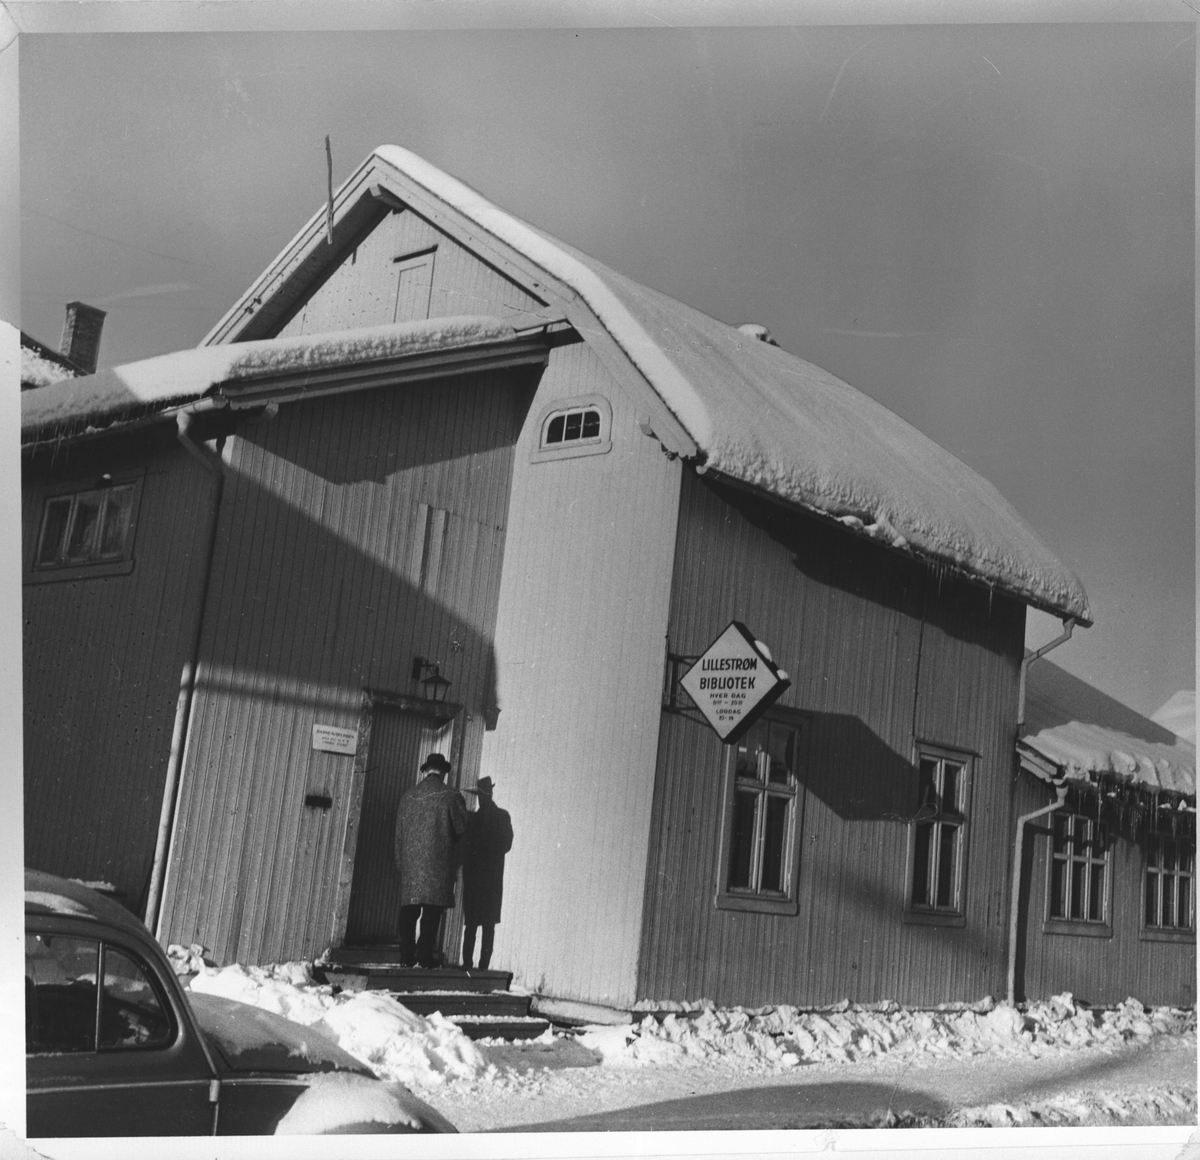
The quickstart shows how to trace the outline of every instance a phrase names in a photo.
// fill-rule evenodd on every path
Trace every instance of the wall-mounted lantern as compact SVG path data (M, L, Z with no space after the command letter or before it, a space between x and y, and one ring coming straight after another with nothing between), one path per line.
M413 658L411 680L420 682L426 701L444 702L452 682L440 674L439 662L427 660L419 655Z

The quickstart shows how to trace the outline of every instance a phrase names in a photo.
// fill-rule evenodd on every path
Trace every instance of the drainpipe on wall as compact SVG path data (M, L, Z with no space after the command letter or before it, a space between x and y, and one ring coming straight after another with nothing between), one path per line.
M1056 788L1056 802L1021 816L1017 820L1014 848L1012 896L1011 902L1007 973L1007 1001L1010 1006L1015 1006L1016 947L1019 924L1019 902L1021 875L1021 861L1025 826L1034 819L1048 815L1061 809L1065 802L1068 787L1061 785Z
M1077 621L1075 617L1068 617L1063 619L1064 632L1060 635L1023 659L1020 674L1018 714L1017 724L1018 728L1018 739L1025 720L1027 681L1028 670L1032 663L1060 645L1071 639L1073 629Z
M1017 820L1014 848L1012 896L1011 898L1007 974L1007 1001L1010 1006L1015 1005L1016 944L1019 925L1019 903L1023 846L1025 826L1031 821L1059 810L1065 802L1066 788L1061 786L1057 790L1057 800L1050 805L1021 816ZM1020 739L1025 721L1027 682L1028 671L1032 663L1071 638L1076 618L1068 617L1063 619L1063 633L1023 659L1020 672L1017 730L1016 740Z
M184 746L193 698L205 607L215 549L217 528L225 476L221 457L203 448L189 434L196 415L190 411L181 411L177 413L177 437L180 443L214 479L214 491L208 514L201 585L189 654L182 670L154 858L144 920L146 926L158 937L158 927L168 851L174 826L176 801Z

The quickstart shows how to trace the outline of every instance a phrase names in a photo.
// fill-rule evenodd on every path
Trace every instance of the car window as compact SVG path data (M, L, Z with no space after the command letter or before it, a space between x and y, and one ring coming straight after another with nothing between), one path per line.
M96 1047L98 941L70 936L26 933L26 1051L31 1054L94 1051Z
M106 945L104 956L104 982L100 1014L99 1047L104 1050L149 1048L166 1046L172 1039L171 1022L158 993L143 967L122 951Z

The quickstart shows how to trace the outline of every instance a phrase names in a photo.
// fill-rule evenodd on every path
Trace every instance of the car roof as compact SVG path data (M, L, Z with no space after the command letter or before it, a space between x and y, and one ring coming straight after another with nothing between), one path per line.
M25 873L25 915L54 915L103 922L133 936L143 942L152 941L146 928L136 916L123 906L79 882L45 872L26 868Z

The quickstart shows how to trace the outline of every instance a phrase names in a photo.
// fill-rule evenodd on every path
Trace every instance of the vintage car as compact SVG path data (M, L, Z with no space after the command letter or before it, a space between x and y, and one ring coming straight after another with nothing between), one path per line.
M138 919L116 902L80 884L37 871L25 871L26 970L27 1136L36 1137L454 1132L452 1124L400 1084L380 1081L370 1070L320 1033L271 1013L216 996L185 992L162 950Z

